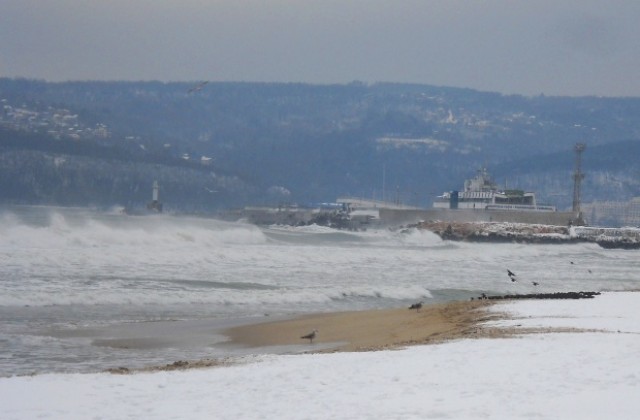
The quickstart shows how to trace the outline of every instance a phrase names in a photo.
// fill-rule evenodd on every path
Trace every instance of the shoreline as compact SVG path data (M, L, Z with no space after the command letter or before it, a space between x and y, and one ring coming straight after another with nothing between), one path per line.
M404 308L306 314L290 318L243 324L217 331L228 338L225 345L247 350L256 350L261 354L297 354L351 352L365 352L398 349L415 345L435 344L458 339L473 338L501 337L509 335L506 330L482 327L480 323L504 318L503 314L485 310L498 302L478 299L474 300L426 304L420 310ZM119 375L146 372L171 371L227 366L241 362L235 355L193 360L179 360L162 365L154 365L137 368L122 366L107 369L103 372ZM312 342L301 338L315 329L319 330L316 337Z
M504 313L487 310L492 306L506 300L519 299L514 296L490 296L466 301L453 301L423 305L418 309L404 308L306 314L290 318L237 325L218 331L229 339L226 345L267 354L311 354L349 352L366 352L402 349L410 346L436 344L457 340L483 338L502 338L525 334L561 332L579 332L590 331L573 328L524 328L488 326L483 324L488 322L509 319ZM194 360L177 360L172 363L135 368L120 367L107 369L103 372L115 374L183 370L234 365L240 361L234 355L216 358L206 358ZM599 292L567 292L563 298L555 295L550 297L545 294L520 296L524 299L557 300L592 299ZM314 330L318 332L312 341L302 337Z
M474 300L470 301L457 301L424 305L420 310L406 308L311 314L305 315L291 319L244 325L230 328L221 332L229 338L229 344L252 348L283 346L305 346L304 352L311 353L373 351L398 348L412 345L436 343L454 339L484 335L488 331L480 327L479 323L500 318L499 314L483 310L494 303L485 300ZM314 330L319 330L313 342L300 338Z
M0 378L0 391L5 397L4 411L9 418L22 419L56 415L61 418L86 418L103 415L112 418L241 418L245 417L295 419L302 413L309 418L489 418L589 418L613 415L617 418L636 418L640 405L636 397L640 371L635 363L640 337L640 294L622 291L604 293L595 299L563 300L552 299L521 301L480 308L479 312L499 313L500 320L480 325L489 329L496 328L514 332L504 338L456 339L442 344L413 346L396 350L325 354L316 352L297 355L272 356L258 355L233 360L226 366L176 362L157 373L153 371L116 375L98 373L86 375L70 374L41 375L31 378Z

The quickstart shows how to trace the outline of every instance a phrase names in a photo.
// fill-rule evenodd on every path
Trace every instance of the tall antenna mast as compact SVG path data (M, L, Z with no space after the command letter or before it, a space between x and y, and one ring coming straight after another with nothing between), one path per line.
M386 164L383 163L382 182L382 201L384 202L386 199L385 195L386 185Z
M574 213L576 213L579 219L581 219L581 211L580 207L581 193L581 183L585 175L581 172L582 154L586 148L586 144L582 143L576 143L574 149L576 154L575 167L575 171L573 176L574 180L573 207L572 209Z

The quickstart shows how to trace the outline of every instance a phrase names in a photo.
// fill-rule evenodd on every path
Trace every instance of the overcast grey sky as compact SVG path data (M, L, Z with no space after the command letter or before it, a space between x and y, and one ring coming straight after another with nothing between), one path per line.
M0 77L26 77L52 81L81 80L242 81L333 83L392 81L463 87L506 93L564 95L640 96L640 0L243 0L0 0Z

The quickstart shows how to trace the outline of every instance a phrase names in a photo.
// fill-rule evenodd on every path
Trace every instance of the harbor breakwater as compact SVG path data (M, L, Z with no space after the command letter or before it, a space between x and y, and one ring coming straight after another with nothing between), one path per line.
M592 242L605 248L640 249L640 228L610 228L561 226L534 224L492 222L458 222L436 221L425 221L417 224L417 228L429 230L445 240L477 242L559 244Z

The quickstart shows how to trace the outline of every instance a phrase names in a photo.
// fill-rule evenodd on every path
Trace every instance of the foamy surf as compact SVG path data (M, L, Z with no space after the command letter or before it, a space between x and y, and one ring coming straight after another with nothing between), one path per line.
M506 294L576 290L637 290L640 262L631 251L602 249L589 244L567 245L528 245L452 243L418 229L343 231L317 226L295 227L270 226L266 227L201 218L160 215L141 217L78 209L20 207L2 211L0 218L0 315L5 322L0 326L0 337L15 350L14 356L0 360L0 373L35 368L50 369L53 360L71 348L81 358L93 357L90 342L62 337L56 346L26 348L24 337L47 337L40 326L54 324L64 330L110 326L134 322L207 319L220 320L289 316L303 313L405 307L416 301L434 302L443 300L468 299L481 293ZM520 281L513 283L507 275L507 268L516 272Z

